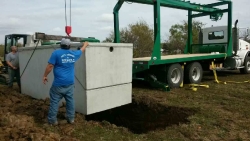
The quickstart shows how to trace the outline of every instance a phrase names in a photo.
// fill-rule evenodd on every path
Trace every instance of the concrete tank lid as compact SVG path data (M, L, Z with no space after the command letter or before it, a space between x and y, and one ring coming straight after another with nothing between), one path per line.
M89 46L94 47L112 47L116 48L120 47L125 48L133 48L133 44L131 43L89 43ZM36 46L29 47L19 47L18 49L19 51L26 50L32 50L36 48L37 49L42 49L55 48L55 49L60 47L60 45L58 44L55 44L51 45L39 46L35 47ZM71 48L75 48L74 49L79 47L82 46L82 43L72 43L71 46Z

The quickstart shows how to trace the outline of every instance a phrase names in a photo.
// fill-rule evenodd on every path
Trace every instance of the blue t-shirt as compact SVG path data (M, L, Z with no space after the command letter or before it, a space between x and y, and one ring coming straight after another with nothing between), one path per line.
M81 57L82 51L80 50L74 50L76 51L71 50L59 49L60 50L55 50L52 54L48 62L49 63L54 65L53 74L54 72L54 80L52 85L55 86L62 86L74 84L74 65L77 60Z

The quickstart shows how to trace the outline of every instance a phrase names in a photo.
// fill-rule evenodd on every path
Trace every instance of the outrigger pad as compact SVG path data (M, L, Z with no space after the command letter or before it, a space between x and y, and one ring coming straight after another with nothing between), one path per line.
M151 76L153 75L149 75L145 78L145 82L146 80L152 87L159 88L165 91L170 91L170 87L166 84L159 81L154 77Z

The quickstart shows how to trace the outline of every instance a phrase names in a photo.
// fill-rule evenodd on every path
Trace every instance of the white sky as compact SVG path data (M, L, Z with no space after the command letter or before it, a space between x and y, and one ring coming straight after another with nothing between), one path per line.
M1 0L0 25L0 43L4 43L4 35L15 33L31 34L35 32L43 32L47 34L60 35L65 35L65 17L64 0L21 0ZM94 37L101 40L101 41L105 39L113 29L113 8L118 0L72 0L72 32L71 36L84 37ZM130 4L124 3L120 11L120 28L124 27L131 23L138 21L138 19L143 19L146 21L153 27L153 7L150 5L134 4L136 3ZM168 34L170 26L187 19L187 11L185 11L161 7L161 29L162 40L166 39L166 35ZM250 27L250 7L249 9L250 0L233 0L233 24L236 19L239 19L239 26L244 27ZM207 24L207 26L225 24L227 19L227 15L224 15L222 20L218 22L214 22L210 21L209 17L201 18L197 19ZM205 4L219 1L215 0L190 0L193 2ZM67 12L69 13L69 0L67 0L68 7ZM69 22L69 15L68 16L68 24Z

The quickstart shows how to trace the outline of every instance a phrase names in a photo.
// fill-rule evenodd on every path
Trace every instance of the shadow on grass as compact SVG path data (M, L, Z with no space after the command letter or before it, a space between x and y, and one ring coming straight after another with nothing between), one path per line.
M219 79L221 78L225 78L231 76L242 76L240 75L244 76L244 74L241 74L239 70L223 70L223 71L221 70L216 72ZM133 80L132 84L133 88L142 88L148 90L146 89L151 90L160 90L158 89L153 87L147 82L139 80ZM212 81L216 80L215 79L213 72L214 71L204 71L203 74L202 82Z
M139 80L133 80L132 83L132 87L135 88L141 88L150 90L154 89L148 82Z
M150 131L158 130L162 129L164 130L167 126L177 125L181 123L189 123L188 117L198 112L194 109L175 107L169 106L171 107L164 106L160 104L156 104L152 106L139 102L140 103L133 101L132 104L127 105L112 109L112 110L105 111L87 116L85 117L87 121L107 121L112 124L114 124L117 126L125 127L126 128L132 132L138 134L146 133Z
M220 70L222 71L218 71L216 72L218 76L223 76L221 77L225 76L238 75L243 75L245 74L241 74L239 70ZM213 71L204 71L204 75L207 76L214 76Z
M225 70L221 71L218 71L216 72L218 79L222 78L226 78L232 76L239 76L243 75L244 77L244 74L242 74L238 71L240 70ZM214 81L215 79L214 75L212 71L204 71L203 76L202 82L210 81Z

